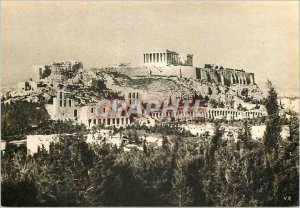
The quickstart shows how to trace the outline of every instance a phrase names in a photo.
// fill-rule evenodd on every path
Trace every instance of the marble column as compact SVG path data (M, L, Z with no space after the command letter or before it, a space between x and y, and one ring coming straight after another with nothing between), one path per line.
M169 63L169 55L170 54L166 53L166 63Z
M221 80L221 84L224 85L224 78L223 74L220 74Z
M237 75L235 74L234 73L235 77L235 80L236 84L239 84L239 79Z
M256 83L255 82L253 73L251 76L252 84Z

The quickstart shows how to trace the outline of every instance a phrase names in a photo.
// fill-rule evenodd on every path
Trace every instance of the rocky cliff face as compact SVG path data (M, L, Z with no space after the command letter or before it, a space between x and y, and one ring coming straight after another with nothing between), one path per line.
M190 78L182 78L175 76L154 75L146 72L150 68L130 68L107 68L95 70L92 71L97 75L92 78L103 80L108 89L125 95L131 92L137 92L141 94L143 99L169 99L170 97L174 99L179 98L190 98L195 96L208 97L212 100L214 100L225 105L233 101L237 103L254 103L259 102L263 99L263 95L257 85L244 85L246 86L238 85L228 86ZM83 81L86 83L92 80L86 76L87 80ZM152 68L151 71L160 70L157 68Z
M229 86L192 78L188 78L180 76L167 76L161 71L162 69L154 67L141 67L137 68L125 67L120 67L116 68L106 68L83 70L71 79L60 81L62 82L54 85L51 79L40 80L44 83L33 92L19 92L12 88L2 89L2 96L12 99L29 99L37 101L36 97L44 97L47 103L54 96L57 89L62 88L69 89L71 93L77 94L88 95L97 98L97 89L101 91L100 88L105 86L106 91L120 95L127 99L128 94L134 92L138 92L143 100L150 99L159 99L161 100L173 98L172 99L180 98L185 99L193 97L199 97L203 98L207 97L217 103L227 106L231 105L232 101L236 103L248 103L261 101L263 97L262 94L257 85L239 85ZM94 85L99 85L99 81L103 83L100 87ZM102 96L108 95L107 94L98 93Z

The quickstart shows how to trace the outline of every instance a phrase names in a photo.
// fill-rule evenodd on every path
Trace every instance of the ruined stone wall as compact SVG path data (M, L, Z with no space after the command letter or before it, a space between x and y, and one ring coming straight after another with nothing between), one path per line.
M244 86L250 85L254 85L255 83L254 74L252 73L247 73L243 70L226 68L220 67L220 68L216 66L216 67L209 65L206 64L204 68L196 68L196 79L197 79L218 84L230 86L235 85L246 85Z
M79 70L83 69L83 65L82 62L75 62L68 61L64 62L53 62L52 64L38 67L38 74L39 80L46 79L44 78L50 77L52 80L57 81L62 81L65 79L73 78L79 71Z
M101 112L108 113L109 116L101 117L96 113L97 103L92 103L88 105L83 106L79 106L75 105L75 101L71 98L69 98L63 90L59 90L56 97L53 100L53 104L46 105L46 108L52 120L57 120L64 121L71 120L77 122L77 123L86 125L89 128L102 124L105 126L110 126L114 125L118 127L123 126L130 125L130 119L119 112L114 115L110 115L110 105L101 105Z
M95 105L92 105L88 106L82 106L79 118L79 122L85 125L89 128L94 127L92 126L102 125L106 127L111 126L121 127L122 126L124 127L131 124L130 119L125 115L122 116L122 112L118 112L114 115L110 114L109 111L108 106L103 106L102 111L104 107L109 115L101 117L95 112L97 106Z
M81 109L80 106L76 106L74 100L65 96L65 95L63 91L58 91L57 96L58 97L53 98L53 105L51 108L49 105L48 110L49 108L48 112L53 120L61 120L63 121L71 119L72 120L78 120L78 116L80 112Z
M166 67L162 67L155 69L148 69L151 70L151 75L170 76L176 76L180 78L191 78L195 79L196 77L196 72L195 67L189 66L164 66Z
M198 112L191 111L191 110L186 113L184 117L184 115L182 111L177 111L175 115L170 112L167 112L165 116L162 112L152 112L151 114L152 118L160 119L161 118L166 116L169 117L175 117L176 120L195 120L201 118L212 119L217 120L221 119L230 120L240 120L248 118L249 119L254 118L258 118L262 117L267 116L267 112L265 111L256 110L242 111L232 109L220 108L204 108L200 107Z

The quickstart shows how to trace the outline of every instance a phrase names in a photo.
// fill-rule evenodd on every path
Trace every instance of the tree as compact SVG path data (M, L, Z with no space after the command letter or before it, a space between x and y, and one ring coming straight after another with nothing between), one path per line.
M137 131L135 128L134 131L133 139L135 143L136 144L140 144L140 140L138 136Z
M1 185L1 199L2 197L1 204L3 206L20 206L24 207L29 206L39 206L40 204L37 198L37 195L38 191L34 182L28 180L24 180L13 183L15 182L9 181L4 181Z
M267 110L268 116L265 133L264 136L264 143L267 149L268 150L277 149L278 147L278 143L281 138L280 134L281 130L281 126L279 112L279 107L277 101L277 93L272 85L272 84L269 80L268 82L268 86L269 88L268 95L265 101L265 105Z
M299 115L293 115L290 119L289 127L290 131L290 134L287 140L283 142L282 152L279 156L276 168L278 172L275 183L276 184L275 188L276 192L273 203L277 205L284 206L299 206L299 167L298 169L299 161L299 121L297 117Z
M244 145L247 146L248 146L250 141L252 140L251 131L251 126L246 119L243 124L243 126L239 131L238 139L243 142Z
M252 206L299 206L299 122L298 115L294 114L289 121L290 136L285 140L279 140L278 151L267 151L266 146L259 141L250 140L250 125L245 121L240 134L242 141L251 141L251 145L245 145L240 149L236 143L225 144L222 139L223 130L218 122L215 126L215 132L213 136L208 135L206 140L181 134L177 125L165 125L158 131L172 134L167 142L165 133L164 146L147 146L144 139L143 150L134 147L129 151L121 151L122 148L105 141L104 137L99 137L100 144L87 144L82 135L61 135L58 140L50 144L49 152L42 146L34 156L27 155L26 148L8 144L5 152L1 154L2 204L8 206Z
M8 140L12 136L16 136L29 133L32 133L35 127L38 128L42 127L50 118L44 104L40 103L32 103L32 102L17 100L19 101L13 102L10 104L5 104L1 103L1 126L2 138Z
M169 142L164 132L162 139L162 146L163 150L168 151L169 151Z
M208 202L206 194L204 188L204 183L205 177L204 179L205 171L205 161L203 153L200 152L200 156L198 153L198 156L191 159L187 165L187 168L186 177L187 182L186 186L190 187L189 193L190 191L193 200L191 205L194 206L207 206L211 205Z
M221 127L221 125L217 123L215 127L215 132L212 138L210 146L210 154L211 160L214 156L215 151L219 148L219 147L222 141L222 137L224 133L224 131Z
M193 202L193 196L191 187L188 186L187 181L186 173L187 169L187 162L183 160L185 159L178 157L177 160L172 179L172 189L171 193L172 203L175 206L181 207L184 206L190 206Z
M143 151L146 155L148 152L146 142L146 138L144 141L143 139Z

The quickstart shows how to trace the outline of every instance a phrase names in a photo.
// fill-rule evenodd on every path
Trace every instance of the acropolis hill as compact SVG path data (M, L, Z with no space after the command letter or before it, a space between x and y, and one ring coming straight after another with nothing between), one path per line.
M201 107L205 108L207 112L202 117L212 119L240 119L265 115L264 106L260 104L263 97L261 92L255 82L254 74L246 72L242 69L235 69L227 67L210 64L205 64L204 67L197 67L193 66L193 55L189 54L182 56L172 50L150 52L143 53L141 57L142 66L134 67L129 64L122 64L112 67L85 69L82 62L72 62L68 61L48 64L40 67L36 71L38 79L24 82L18 82L18 90L4 90L2 96L7 99L3 102L11 102L12 100L23 99L35 101L40 101L42 96L47 105L47 109L52 119L61 119L59 120L71 119L90 125L93 118L93 106L102 98L110 99L114 98L123 99L131 101L138 100L145 102L150 99L154 99L175 101L177 99L197 99L201 100Z

